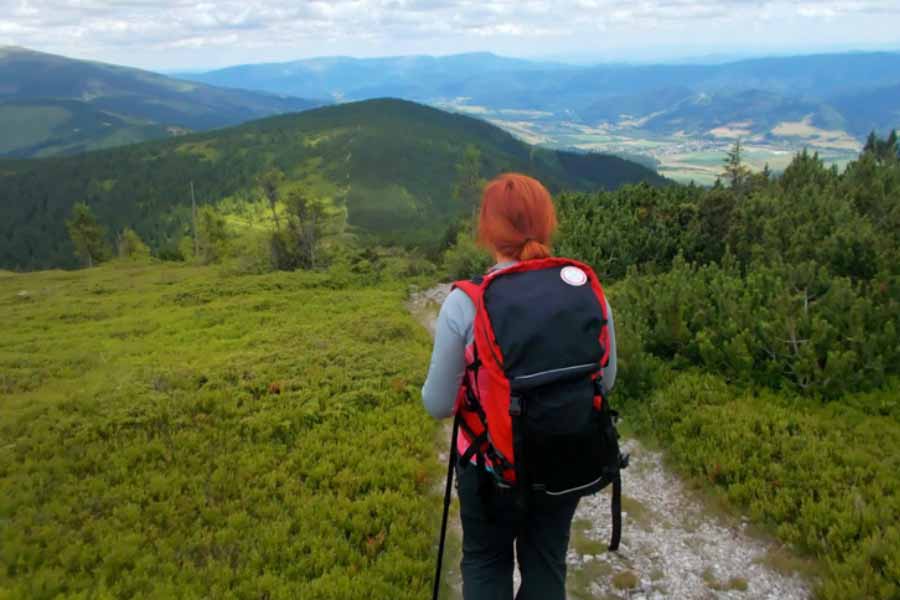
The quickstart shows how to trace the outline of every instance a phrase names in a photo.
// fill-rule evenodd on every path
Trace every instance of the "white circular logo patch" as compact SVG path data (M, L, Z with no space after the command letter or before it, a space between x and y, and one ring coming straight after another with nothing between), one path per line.
M571 266L567 266L562 269L560 274L563 281L567 284L574 286L583 286L587 281L587 276L585 272L577 267Z

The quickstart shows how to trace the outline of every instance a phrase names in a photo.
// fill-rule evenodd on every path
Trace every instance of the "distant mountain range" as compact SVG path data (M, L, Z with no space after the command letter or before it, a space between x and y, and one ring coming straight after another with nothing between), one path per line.
M471 54L443 57L418 56L374 59L322 58L276 63L237 66L200 74L182 75L186 79L223 86L237 86L298 96L353 100L389 95L430 103L459 103L476 108L547 111L559 118L589 125L625 123L653 134L709 135L709 131L735 123L743 123L750 135L771 135L771 128L782 122L808 120L809 125L823 129L845 131L860 139L873 129L883 132L900 126L900 53L852 53L754 59L710 65L687 64L638 66L614 65L583 67L505 58L489 54Z
M193 182L200 202L227 202L239 207L262 197L256 178L266 170L276 166L290 178L304 183L312 193L339 197L348 210L349 222L358 233L386 242L434 246L449 223L466 209L453 199L456 170L468 147L479 149L481 175L487 178L507 170L527 172L539 178L553 190L597 190L634 182L667 183L654 170L608 155L569 153L530 146L488 122L401 100L373 100L325 107L296 114L273 117L230 128L78 155L37 160L0 160L0 267L30 269L75 265L75 259L63 225L74 202L86 201L109 230L118 231L130 225L155 249L173 245L187 232L190 221L189 182Z
M873 129L882 134L900 125L900 53L852 53L754 59L712 64L578 66L501 57L486 52L439 57L415 56L364 59L329 57L278 63L242 65L214 71L168 77L145 71L12 48L0 48L0 131L0 156L30 157L68 154L232 125L275 114L300 111L322 104L393 96L485 117L518 132L516 122L537 119L607 130L642 139L664 136L717 139L738 133L747 140L766 141L805 132L796 139L827 139L832 146L853 147Z
M577 70L561 63L536 63L527 60L502 57L489 53L469 53L442 57L422 56L408 56L360 59L348 57L322 57L288 62L241 65L204 73L184 74L181 78L227 87L241 85L246 88L298 96L328 98L338 101L349 101L391 96L417 100L426 100L449 95L456 96L455 89L466 81L482 78L492 73L513 73L526 74L542 68L564 71Z
M305 110L322 103L314 101L263 92L221 88L176 79L141 70L56 56L16 47L0 47L0 152L0 156L26 157L73 153L222 127L276 114Z

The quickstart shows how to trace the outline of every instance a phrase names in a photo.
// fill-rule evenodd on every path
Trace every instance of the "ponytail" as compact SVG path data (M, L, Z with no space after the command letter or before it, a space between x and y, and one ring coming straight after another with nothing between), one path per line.
M534 239L529 238L526 239L518 256L518 260L529 260L536 259L547 258L552 255L548 246Z

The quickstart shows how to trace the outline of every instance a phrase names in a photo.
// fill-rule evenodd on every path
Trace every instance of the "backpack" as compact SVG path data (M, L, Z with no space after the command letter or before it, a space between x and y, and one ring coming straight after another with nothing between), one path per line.
M616 427L617 413L610 408L601 377L609 359L609 337L606 300L600 282L589 266L563 257L528 260L468 281L456 281L453 286L468 295L476 309L473 343L467 348L467 367L457 399L457 424L468 446L457 461L464 466L474 461L492 476L497 487L514 490L525 499L529 492L554 496L588 495L613 484L613 529L610 551L618 548L621 526L621 470L627 466L628 456L620 454Z

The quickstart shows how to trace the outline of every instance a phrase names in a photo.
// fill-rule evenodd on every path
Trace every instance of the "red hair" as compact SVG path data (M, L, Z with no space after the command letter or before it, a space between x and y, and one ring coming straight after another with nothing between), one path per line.
M528 176L516 173L504 173L486 184L483 194L478 225L478 239L480 244L508 257L524 260L550 257L550 239L557 225L554 206L550 194L540 182Z

